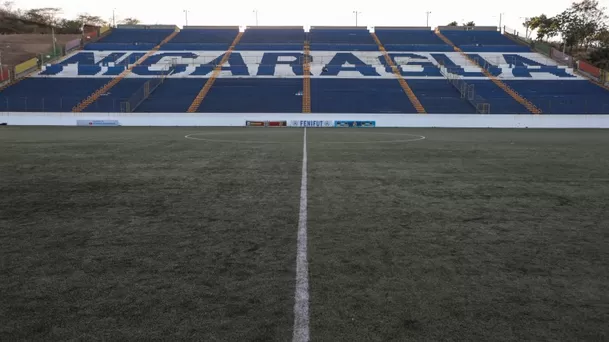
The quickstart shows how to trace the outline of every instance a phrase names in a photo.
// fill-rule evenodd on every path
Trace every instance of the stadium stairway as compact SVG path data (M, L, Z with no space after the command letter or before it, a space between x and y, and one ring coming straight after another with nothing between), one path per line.
M304 43L303 80L302 105L302 113L311 113L311 93L310 70L310 51L309 42L305 39Z
M377 36L374 32L369 32L378 47L379 51L381 51L386 62L390 66L400 85L409 99L413 106L419 114L424 114L426 113L425 109L411 88L406 81L402 76L399 69L390 57Z
M210 78L208 78L203 87L196 96L186 112L193 113L197 112L201 104L207 95L217 78L221 71L223 66L228 60L235 47L239 42L244 32L239 32L231 44L229 48L225 53L219 64L215 67Z
M452 46L456 52L458 52L469 61L474 64L480 67L484 75L492 81L496 85L508 94L515 100L523 105L530 113L535 114L540 114L543 112L541 110L528 100L520 95L506 84L493 75L484 67L480 65L478 61L474 60L458 47L441 32L439 30L435 30L438 37L448 44Z
M174 31L164 39L156 46L152 50L148 51L145 55L138 59L134 64L130 66L119 75L94 92L78 104L71 110L74 112L81 112L87 108L90 105L99 99L101 95L107 94L110 89L111 89L127 76L131 73L132 69L143 63L152 55L159 50L162 45L172 40L180 31ZM133 92L136 88L130 87L123 90ZM135 87L141 86L145 82L141 82L138 86L136 83Z

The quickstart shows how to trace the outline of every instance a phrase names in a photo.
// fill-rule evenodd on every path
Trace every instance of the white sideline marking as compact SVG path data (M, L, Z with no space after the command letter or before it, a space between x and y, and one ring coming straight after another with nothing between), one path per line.
M307 245L307 132L304 127L303 148L302 173L300 195L300 205L297 242L296 275L295 300L294 309L294 319L293 342L309 342L309 289L308 268Z

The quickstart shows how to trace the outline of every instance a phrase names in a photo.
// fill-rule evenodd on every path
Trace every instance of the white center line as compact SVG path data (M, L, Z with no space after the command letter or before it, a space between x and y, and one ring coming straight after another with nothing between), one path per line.
M303 147L302 172L300 195L300 204L299 219L297 239L296 278L294 314L294 319L293 342L308 342L310 337L309 332L309 289L308 268L307 245L307 137L306 128L304 128Z

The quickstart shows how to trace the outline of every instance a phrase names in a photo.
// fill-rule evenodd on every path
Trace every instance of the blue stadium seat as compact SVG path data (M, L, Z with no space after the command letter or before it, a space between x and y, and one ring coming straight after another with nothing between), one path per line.
M175 31L172 29L136 29L116 28L108 35L100 39L97 43L112 44L118 43L121 44L131 44L135 42L157 44Z
M404 92L396 79L359 79L313 78L311 81L311 93L312 97L311 101L312 111L316 113L416 113L415 109Z
M226 43L230 44L235 38L239 32L238 26L233 28L212 28L190 29L181 30L171 41L171 43L182 44L218 43Z
M491 106L490 110L491 114L526 114L530 112L521 104L515 100L508 94L490 80L467 80L467 83L474 86L475 93L485 99Z
M447 30L445 31L441 31L443 35L447 38L454 44L458 46L467 45L480 45L509 46L523 46L506 37L497 31L482 31L474 30L470 31L458 30Z
M378 51L378 47L367 28L363 27L343 28L318 28L312 27L309 33L309 37L311 48L311 50L336 51Z
M432 80L412 79L407 82L419 100L428 113L449 114L459 114L476 113L475 107L464 99L462 99L458 90L445 80Z
M302 46L305 40L305 35L304 28L286 27L264 28L266 27L248 27L244 32L239 44L265 44L269 45L280 44L298 44Z
M279 113L283 112L288 113L298 113L302 112L302 92L303 84L302 79L280 79L258 78L220 78L215 81L214 85L201 105L198 112L236 112Z
M145 78L125 78L109 90L106 94L102 94L99 98L84 109L84 112L121 112L121 103L127 101L136 91L142 87L145 82L150 79ZM106 82L110 82L111 78L105 78Z
M85 45L84 50L93 51L148 51L154 48L158 44L154 43L142 43L135 41L136 42L124 43L104 43L98 42Z
M203 51L207 50L216 51L224 51L228 49L233 41L239 33L238 27L234 27L230 28L211 28L189 29L185 29L181 31L169 42L161 46L161 51Z
M416 30L393 28L386 28L379 27L375 28L376 35L386 48L387 44L407 45L439 45L450 46L443 41L432 31L428 29L424 30ZM433 51L432 49L427 51Z
M589 81L585 80L508 80L507 84L538 107L546 114L609 114L609 91Z
M149 98L142 103L135 111L137 112L172 113L186 112L196 96L206 83L207 78L182 78L172 79L168 78L151 94Z
M217 79L199 108L198 112L282 112L299 113L302 109L303 42L309 39L312 52L312 70L314 74L311 80L312 111L318 113L417 113L380 52L371 34L363 27L313 27L308 34L300 28L273 29L258 27L246 30L223 69L222 77ZM122 80L86 108L85 112L117 112L121 110L121 103L138 91L145 82L170 71L179 78L168 78L135 110L139 112L185 112L201 90L239 31L237 27L187 28L138 66L131 65L174 30L163 29L117 29L97 43L89 44L84 51L69 56L57 64L47 66L39 76L28 78L0 92L0 110L53 112L68 111L127 68L132 66L132 75ZM553 65L548 59L531 53L524 47L493 31L444 31L445 35L521 95L539 107L546 114L609 114L609 91L573 75L570 70ZM528 114L527 109L481 73L477 68L457 64L465 60L450 53L453 49L430 30L389 28L378 27L375 31L391 58L403 67L402 74L428 113L476 113L475 106L462 98L459 91L443 77L435 63L443 64L453 73L459 74L490 107L491 114Z
M7 111L30 112L70 112L74 106L109 81L109 78L63 78L37 77L26 79L12 86L7 88L0 93L0 110Z

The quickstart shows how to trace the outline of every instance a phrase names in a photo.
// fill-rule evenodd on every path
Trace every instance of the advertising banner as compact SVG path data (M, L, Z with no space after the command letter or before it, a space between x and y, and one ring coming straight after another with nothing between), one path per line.
M566 66L572 67L574 66L574 62L573 57L558 50L554 48L551 49L551 55L550 53L551 58L561 64L568 65Z
M1 69L0 76L0 81L5 81L10 79L10 74L9 67L3 65Z
M268 127L287 127L287 121L268 121L267 123Z
M265 122L263 121L246 121L245 126L258 127L263 127L265 126Z
M291 120L289 124L290 127L331 127L335 126L333 121L325 120Z
M120 126L120 124L118 120L77 120L77 126L101 127L113 127Z
M335 127L373 127L377 126L375 121L335 121Z
M33 58L31 59L26 61L22 63L15 66L15 75L18 75L33 68L36 68L38 64L38 60L37 58Z
M598 68L584 61L580 60L581 61L578 61L578 69L598 79L602 78L601 77L601 70Z
M65 44L65 48L66 52L68 52L80 47L81 43L81 42L80 38L77 38L68 42Z
M254 127L286 127L287 125L287 121L251 121L247 120L245 125L247 126Z

